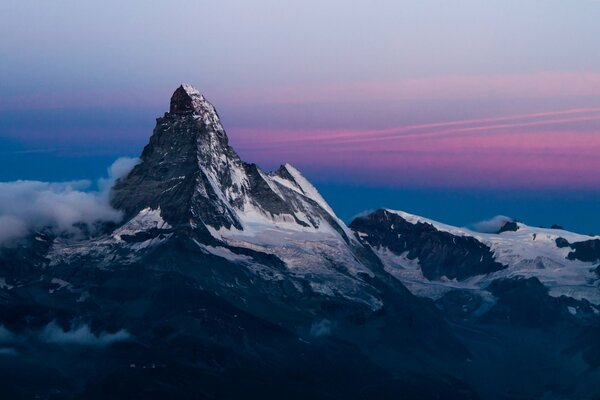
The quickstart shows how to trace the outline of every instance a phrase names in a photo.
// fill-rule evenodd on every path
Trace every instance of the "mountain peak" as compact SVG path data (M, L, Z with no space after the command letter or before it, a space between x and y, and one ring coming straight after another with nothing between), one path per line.
M208 102L194 86L187 84L182 84L176 89L171 98L170 105L170 113L176 114L199 113L201 112L204 104Z
M198 96L202 97L202 96L197 88L190 84L182 84L178 89L180 88L184 90L188 95L193 96Z
M172 226L195 227L201 230L209 227L217 231L223 228L227 230L234 228L239 231L255 229L257 225L299 230L325 230L341 235L346 240L352 236L319 193L298 170L287 164L277 172L269 173L262 171L258 166L244 162L229 144L225 130L213 105L191 85L180 85L171 96L170 112L157 119L157 125L141 156L141 162L126 176L120 179L112 189L112 205L125 213L127 219L133 218L140 212L148 208L155 210L160 208L162 217Z

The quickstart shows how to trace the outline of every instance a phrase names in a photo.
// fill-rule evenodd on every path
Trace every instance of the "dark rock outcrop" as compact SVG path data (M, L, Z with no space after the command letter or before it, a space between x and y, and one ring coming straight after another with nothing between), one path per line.
M586 241L571 243L570 247L574 250L566 256L571 260L578 260L586 262L596 262L600 261L600 239L595 239Z
M561 248L570 247L573 251L567 255L567 259L572 260L577 260L585 262L595 262L600 261L600 239L595 239L584 241L570 243L565 239L561 237L556 239L556 243L557 247Z
M486 320L498 319L531 327L537 327L553 325L566 320L570 320L571 316L559 298L549 296L547 288L536 278L520 278L500 279L496 280L489 285L488 290L499 299L496 304L484 318Z
M504 269L505 266L495 261L493 253L489 247L471 237L455 236L447 232L437 230L433 225L419 222L415 223L408 222L398 214L381 209L364 216L359 217L351 222L350 227L356 231L364 234L363 239L372 247L385 247L397 255L407 253L407 257L412 260L417 259L424 276L431 281L444 277L461 280L474 276Z
M503 232L514 232L518 231L519 227L516 221L508 221L501 227L497 233L499 234Z

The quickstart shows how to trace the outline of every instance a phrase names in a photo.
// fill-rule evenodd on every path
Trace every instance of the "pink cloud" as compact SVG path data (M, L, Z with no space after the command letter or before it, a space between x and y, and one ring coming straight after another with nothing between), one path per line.
M407 126L380 130L289 131L283 132L277 130L254 132L247 130L236 136L237 143L248 156L263 162L273 161L273 155L305 167L328 171L351 171L357 179L373 183L411 185L519 187L575 187L600 188L600 177L597 173L600 167L600 109L588 109L566 110ZM582 128L581 123L589 124Z
M307 170L319 170L319 175L335 181L347 180L371 183L404 185L542 187L546 186L599 188L600 146L600 73L540 72L541 73L480 76L447 76L380 82L360 82L331 85L310 85L213 91L210 96L223 115L241 105L252 111L260 109L262 113L245 124L242 112L240 127L228 128L232 143L247 159L269 165L290 161ZM372 129L258 129L258 120L267 120L281 111L255 105L292 105L286 109L300 109L296 104L323 103L336 103L346 109L346 101L360 104L366 117L359 126L378 126ZM387 115L376 117L368 116L381 104L408 104L429 99L457 102L461 104L476 104L478 99L499 100L496 104L521 98L538 112L511 112L489 116L490 107L481 118L467 118L483 111L475 109L455 119L432 114L402 125L380 125L388 121L403 119ZM140 91L89 93L57 93L45 99L32 92L20 100L27 107L105 105L152 105L156 99L166 106L165 96L171 93L166 88L163 94ZM87 129L85 137L79 133L57 132L66 142L87 141L99 138L106 141L105 132ZM539 111L546 98L582 98L575 106ZM312 124L308 120L305 126L357 126L333 113ZM113 129L110 137L131 138L133 134ZM18 131L19 136L43 137L46 133ZM296 117L299 122L306 116L298 110ZM12 105L12 99L5 99L5 104Z
M325 130L320 129L314 130L270 130L251 128L236 128L236 133L243 139L254 141L258 140L272 143L279 142L285 143L302 142L309 140L316 140L322 143L326 141L332 141L338 144L342 141L370 142L374 141L396 139L402 137L420 138L458 133L495 130L524 127L532 127L575 123L600 120L600 108L584 108L580 109L574 109L504 116L487 118L449 121L424 124L408 125L382 129L353 130L347 129ZM565 115L575 115L574 117L562 118L546 118ZM505 123L491 124L492 122L514 121ZM449 127L450 129L439 129Z

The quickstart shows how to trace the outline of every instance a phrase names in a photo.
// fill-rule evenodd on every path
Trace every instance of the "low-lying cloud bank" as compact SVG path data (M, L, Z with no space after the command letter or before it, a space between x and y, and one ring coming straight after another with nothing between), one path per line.
M42 342L60 344L74 344L92 346L107 346L115 342L126 341L130 339L131 335L125 330L120 330L114 333L102 332L95 334L91 331L90 327L86 324L71 328L70 330L63 330L56 322L50 322L39 335Z
M12 345L21 343L31 343L32 341L58 345L75 345L97 347L105 347L117 342L129 341L133 338L128 331L123 329L113 332L100 331L96 333L92 332L89 324L76 324L65 330L54 321L50 321L43 329L32 331L28 331L24 334L20 335L11 332L0 324L0 349L4 345ZM11 347L3 347L7 350Z
M110 189L117 179L127 174L140 160L132 158L119 158L108 168L108 177L98 180L98 190L94 191L90 190L92 182L87 180L57 183L33 181L0 182L0 246L9 245L31 233L37 230L48 228L58 234L67 233L77 233L80 229L75 225L84 224L91 230L96 222L118 222L122 217L121 213L110 206L109 195Z
M0 325L0 343L4 343L12 341L14 338L14 334L8 330L2 325Z

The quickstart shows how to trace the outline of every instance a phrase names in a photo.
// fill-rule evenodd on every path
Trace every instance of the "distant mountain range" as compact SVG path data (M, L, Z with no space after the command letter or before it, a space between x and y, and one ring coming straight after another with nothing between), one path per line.
M97 234L74 238L41 229L18 245L0 248L0 383L3 398L28 398L329 399L595 399L600 398L600 239L556 229L535 228L506 219L495 233L481 233L454 227L398 211L381 209L359 216L346 226L310 182L295 168L287 164L270 173L243 161L231 147L215 108L192 86L182 85L173 93L169 111L160 118L138 164L111 189L111 205L124 213L123 222L99 224Z

